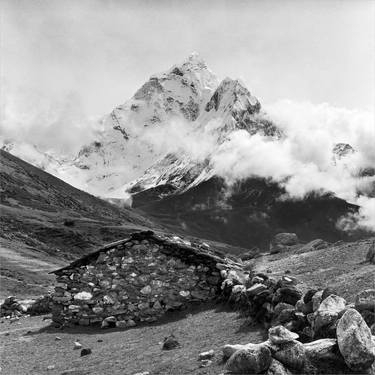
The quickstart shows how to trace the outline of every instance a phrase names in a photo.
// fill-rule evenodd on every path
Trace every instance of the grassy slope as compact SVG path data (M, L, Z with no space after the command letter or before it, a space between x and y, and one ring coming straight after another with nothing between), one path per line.
M285 271L289 271L291 275L295 276L300 280L302 289L306 289L310 287L319 288L324 288L328 286L336 290L338 294L353 302L356 294L364 289L375 288L375 265L365 261L367 251L375 237L353 242L343 243L339 243L328 248L300 254L297 246L295 250L273 255L265 255L256 260L256 271L261 272L266 272L271 269L271 274L276 276L283 275Z
M133 231L148 229L163 231L162 227L140 215L136 210L118 207L77 189L53 176L0 149L0 208L1 212L0 225L0 300L11 294L24 298L33 297L47 292L53 283L53 277L48 272L95 249L103 244L123 238ZM240 254L247 250L219 242L206 241L212 246L225 253ZM68 220L74 225L66 225Z
M158 228L158 226L140 215L135 210L121 209L91 195L79 190L41 170L0 149L0 246L1 278L0 299L12 292L22 297L43 293L52 280L51 276L46 276L48 271L84 254L103 244L126 236L136 229ZM66 225L68 219L72 225Z

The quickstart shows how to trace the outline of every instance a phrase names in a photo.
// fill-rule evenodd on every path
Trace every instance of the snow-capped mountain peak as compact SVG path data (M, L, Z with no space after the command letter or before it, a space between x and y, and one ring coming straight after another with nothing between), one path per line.
M101 120L101 130L95 142L83 146L75 159L63 163L61 167L62 173L55 173L60 178L79 181L74 185L96 195L120 198L127 195L127 191L136 191L162 185L168 185L172 187L170 191L177 192L185 190L210 177L212 173L209 159L217 146L225 142L233 131L240 129L246 130L251 134L259 133L264 136L279 137L281 133L274 124L265 119L261 111L261 106L257 98L253 96L241 81L228 78L220 81L198 54L194 52L179 64L174 65L165 71L151 76L135 93L129 100L118 106ZM185 146L208 138L210 148L198 156L190 153ZM177 130L173 128L173 124L178 124Z

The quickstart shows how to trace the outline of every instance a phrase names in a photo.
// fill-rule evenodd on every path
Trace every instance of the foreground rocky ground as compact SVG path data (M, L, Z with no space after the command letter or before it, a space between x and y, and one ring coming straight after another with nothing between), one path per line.
M254 364L274 375L309 373L316 374L315 369L305 369L298 360L298 353L311 353L321 364L333 358L338 370L318 373L354 373L345 364L344 355L349 358L359 348L364 348L364 358L355 371L359 373L371 374L372 369L366 368L361 372L360 368L366 361L371 361L372 339L370 330L375 314L373 304L360 312L368 322L367 329L363 320L353 307L356 293L375 287L375 265L365 260L372 239L350 243L340 243L320 249L305 245L293 245L274 254L264 255L250 261L249 266L256 273L262 271L263 275L251 280L245 285L235 281L228 290L232 310L223 310L222 305L201 306L198 310L169 313L164 319L156 324L124 330L85 328L66 328L62 330L56 328L41 317L22 317L18 320L2 319L0 326L2 373L11 375L16 374L143 374L220 374L240 366L254 365L253 358L261 359ZM180 344L172 350L162 351L164 338L173 334ZM235 309L241 307L248 311L255 306L260 315L244 319ZM267 333L264 324L268 327L282 324L292 331L298 331L299 338L288 330ZM198 361L199 353L214 350L214 356L208 355L208 361ZM354 335L345 335L346 331L361 332L359 342ZM81 357L81 349L91 349L91 354ZM281 284L276 285L267 279L285 279ZM319 292L316 297L312 292L305 294L312 288ZM327 329L319 330L321 324L328 324ZM319 289L327 289L324 299ZM225 365L222 356L231 357ZM313 344L299 344L313 339ZM261 299L271 296L270 303ZM286 282L285 277L299 282ZM73 350L78 341L80 350ZM288 293L283 293L287 287Z
M43 317L21 318L18 322L10 324L8 320L3 319L4 323L0 324L1 353L1 374L12 375L38 374L103 375L131 375L148 371L153 375L219 374L223 369L220 348L225 344L237 343L260 342L265 338L265 331L256 326L249 325L245 318L239 318L236 312L225 310L215 305L207 305L195 310L168 315L161 323L125 330L106 329L108 330L83 329L61 330L53 328L50 320L43 321ZM198 360L199 353L213 349L215 353L212 365L202 369ZM172 350L162 350L163 339L173 333L182 347ZM80 350L74 350L74 343L77 339L84 348L91 348L92 354L80 358Z

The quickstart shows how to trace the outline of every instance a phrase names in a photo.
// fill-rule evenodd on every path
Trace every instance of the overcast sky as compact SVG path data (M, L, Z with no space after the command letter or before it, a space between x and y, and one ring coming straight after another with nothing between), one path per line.
M373 111L374 102L375 2L370 0L323 1L279 0L272 1L168 0L133 1L35 0L1 0L1 101L3 110L5 103L47 111L55 103L64 106L82 106L86 115L102 115L131 97L152 73L162 71L182 60L193 51L197 51L219 77L241 78L252 93L266 104L284 98L315 103L327 102L335 106Z

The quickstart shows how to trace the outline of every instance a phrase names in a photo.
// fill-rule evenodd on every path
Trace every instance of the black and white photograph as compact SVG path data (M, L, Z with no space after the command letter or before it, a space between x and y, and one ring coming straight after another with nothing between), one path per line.
M0 375L337 375L352 374L375 375L375 0L0 0Z

